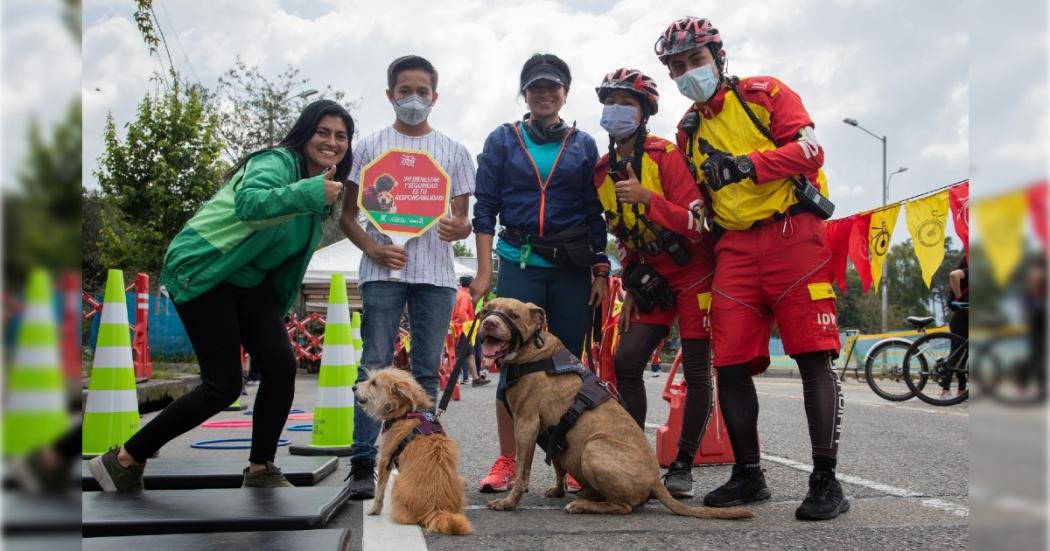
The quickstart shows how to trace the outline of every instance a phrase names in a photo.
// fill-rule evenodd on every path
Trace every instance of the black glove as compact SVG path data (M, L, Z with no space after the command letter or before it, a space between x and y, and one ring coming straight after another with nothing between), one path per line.
M706 182L714 192L727 185L732 184L753 176L754 170L753 164L747 155L733 156L725 152L715 151L710 154L700 167Z

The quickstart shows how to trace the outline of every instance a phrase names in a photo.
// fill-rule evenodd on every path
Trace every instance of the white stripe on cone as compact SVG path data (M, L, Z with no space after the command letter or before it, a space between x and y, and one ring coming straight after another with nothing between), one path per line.
M318 387L317 401L315 407L332 408L345 408L354 407L354 396L352 391L352 387L342 387Z
M135 390L93 390L88 393L87 403L84 412L106 413L129 412L138 411L138 405L137 394Z
M126 327L128 324L128 316L125 303L115 303L105 302L103 308L100 323L118 325Z
M21 346L15 351L14 365L19 368L36 369L54 369L59 363L59 356L56 348L47 346Z
M94 359L92 364L94 368L133 368L133 361L131 349L127 346L97 346L95 352Z
M324 345L322 355L321 366L350 366L354 365L355 359L355 352L352 345Z
M326 318L326 325L339 324L344 324L349 326L351 321L349 310L347 304L333 304L329 306Z
M25 392L9 391L5 401L5 409L10 412L21 411L30 411L45 412L64 411L66 407L64 393L60 390L52 391L31 391Z
M30 303L25 306L23 323L45 323L54 324L54 314L50 304L46 304Z

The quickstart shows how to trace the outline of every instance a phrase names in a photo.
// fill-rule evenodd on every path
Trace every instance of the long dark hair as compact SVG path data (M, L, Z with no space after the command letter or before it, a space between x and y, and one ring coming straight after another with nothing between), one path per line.
M293 152L299 157L300 171L300 176L304 178L308 177L304 147L315 133L322 118L332 115L342 118L347 128L348 138L347 150L343 159L337 165L333 180L340 182L345 181L349 175L352 163L352 141L354 133L354 123L352 117L344 107L335 101L323 99L311 103L303 111L287 134L276 146L262 149L248 154L234 165L224 176L223 181L227 181L241 169L251 158L260 153L280 146Z

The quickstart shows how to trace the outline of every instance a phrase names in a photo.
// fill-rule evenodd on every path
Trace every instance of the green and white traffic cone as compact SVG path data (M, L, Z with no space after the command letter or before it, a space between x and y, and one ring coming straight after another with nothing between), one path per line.
M352 389L357 377L359 356L354 347L344 274L334 273L331 281L320 369L318 380L317 400L314 411L311 445L307 446L290 446L289 453L296 455L324 455L347 456L351 455L353 439L354 397ZM360 316L356 312L352 318L357 325L359 337Z
M22 456L42 446L54 443L71 425L66 405L65 382L59 359L59 340L52 302L50 273L42 269L33 269L29 277L24 312L18 333L13 364L8 375L3 422L3 455L14 457Z
M124 284L122 271L109 269L100 324L84 413L83 440L83 456L101 455L111 447L121 445L140 429L140 423Z

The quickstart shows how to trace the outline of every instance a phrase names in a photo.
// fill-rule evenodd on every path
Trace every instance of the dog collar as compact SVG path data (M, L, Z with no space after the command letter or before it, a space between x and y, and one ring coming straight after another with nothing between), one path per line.
M500 356L501 357L512 351L518 350L521 346L527 342L523 335L517 327L506 314L497 310L494 310L486 313L486 315L494 315L503 321L507 326L511 334L510 346L507 351ZM529 339L537 348L543 347L542 330L540 327Z

